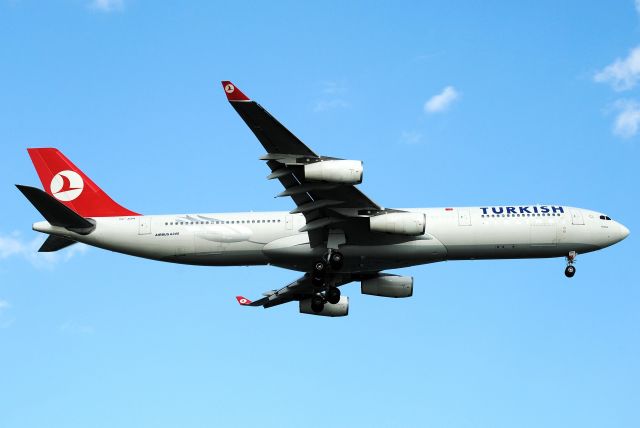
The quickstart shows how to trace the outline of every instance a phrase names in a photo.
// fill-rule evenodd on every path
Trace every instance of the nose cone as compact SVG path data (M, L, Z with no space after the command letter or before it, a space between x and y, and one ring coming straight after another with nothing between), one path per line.
M621 224L619 224L620 234L620 240L622 240L626 238L629 234L630 232L628 228Z

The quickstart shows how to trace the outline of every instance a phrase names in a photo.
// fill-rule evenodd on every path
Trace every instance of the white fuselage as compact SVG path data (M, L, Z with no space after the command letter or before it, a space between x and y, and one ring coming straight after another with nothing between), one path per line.
M348 237L347 244L341 245L340 250L345 256L344 272L369 272L447 260L561 257L571 252L585 253L609 246L625 238L629 232L624 226L593 211L563 206L553 211L545 206L535 205L524 209L508 207L426 208L405 209L409 211L424 213L426 217L426 232L419 236L405 236L370 232ZM96 228L89 235L82 235L44 222L34 223L33 230L66 237L94 246L126 254L157 260L187 264L220 266L269 264L302 271L308 270L311 262L327 250L322 246L311 248L307 232L298 232L306 224L303 215L284 212L231 213L105 217L94 218Z

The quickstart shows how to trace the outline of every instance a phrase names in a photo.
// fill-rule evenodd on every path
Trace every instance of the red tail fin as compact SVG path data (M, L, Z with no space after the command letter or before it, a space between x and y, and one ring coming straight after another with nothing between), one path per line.
M45 191L57 199L83 217L135 216L140 215L121 206L114 201L77 167L59 151L54 148L29 148L28 152L39 176Z

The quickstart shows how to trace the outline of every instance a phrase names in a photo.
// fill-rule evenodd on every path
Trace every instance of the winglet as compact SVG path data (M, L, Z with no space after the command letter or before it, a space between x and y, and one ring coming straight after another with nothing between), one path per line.
M236 296L236 298L239 304L245 306L249 306L252 302L252 301L242 296Z
M250 101L250 99L238 88L230 81L222 81L222 85L227 97L228 101Z

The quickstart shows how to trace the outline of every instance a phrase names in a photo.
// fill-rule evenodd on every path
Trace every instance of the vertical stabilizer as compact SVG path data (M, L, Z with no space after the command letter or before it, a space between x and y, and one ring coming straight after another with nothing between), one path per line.
M124 208L113 200L86 175L58 150L54 148L29 148L28 152L41 181L45 191L63 204L83 217L98 217L135 216L139 214Z

